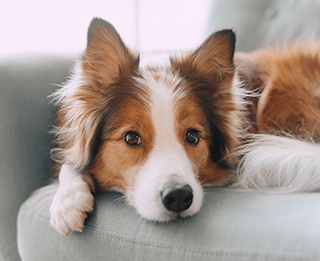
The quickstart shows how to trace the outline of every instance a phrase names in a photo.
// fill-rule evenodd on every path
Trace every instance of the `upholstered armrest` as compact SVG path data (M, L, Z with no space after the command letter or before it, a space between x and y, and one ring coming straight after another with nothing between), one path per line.
M41 261L66 260L70 261L89 260L149 261L154 260L186 261L205 260L250 260L254 261L271 260L318 260L320 256L320 194L315 193L279 195L243 192L237 190L216 188L206 188L203 209L195 216L185 220L167 223L156 223L141 219L134 209L127 205L121 194L115 193L96 193L94 212L87 218L83 233L73 232L67 237L60 234L49 225L49 204L57 185L42 188L42 192L28 199L21 207L18 219L18 240L19 250L23 260Z
M49 178L50 168L50 137L48 132L52 123L54 112L47 96L58 87L50 84L59 84L64 80L75 56L35 54L0 56L0 171L0 260L19 260L16 241L16 219L20 205L25 201L32 191L46 184Z

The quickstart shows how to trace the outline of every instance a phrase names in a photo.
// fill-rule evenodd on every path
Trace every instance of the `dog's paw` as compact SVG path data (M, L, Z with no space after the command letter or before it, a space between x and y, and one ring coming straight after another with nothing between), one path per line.
M91 192L91 188L89 184L79 175L70 181L64 184L60 184L59 188L55 195L52 203L50 209L51 215L51 219L50 221L51 225L61 233L68 236L71 231L77 231L82 232L87 213L93 211L94 198Z

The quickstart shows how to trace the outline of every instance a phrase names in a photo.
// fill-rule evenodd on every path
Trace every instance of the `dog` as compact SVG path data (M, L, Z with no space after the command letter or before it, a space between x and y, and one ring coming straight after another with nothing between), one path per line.
M155 64L141 67L139 55L128 48L112 25L101 18L94 18L89 26L86 49L75 66L73 74L68 82L52 96L58 109L56 126L54 130L57 146L51 151L59 166L59 187L53 199L50 209L52 226L65 236L74 231L82 231L87 214L93 210L94 199L93 194L97 188L121 192L143 218L163 222L192 216L200 210L203 199L203 186L209 185L226 186L232 183L233 187L251 189L284 187L284 184L275 184L277 179L287 175L289 180L298 170L291 164L295 159L283 162L283 154L276 153L280 147L290 155L290 148L298 149L296 158L308 161L305 151L317 158L318 148L314 143L319 134L317 124L319 109L317 83L320 79L316 66L320 58L317 49L310 54L298 45L292 48L312 59L301 62L299 55L283 65L279 55L285 60L296 52L290 49L284 54L278 50L263 50L249 54L235 53L235 33L229 29L218 31L209 36L197 49L179 56L171 56L166 66ZM274 130L297 131L291 135L305 133L305 137L312 138L312 143L284 135L274 135ZM319 163L307 166L308 174L316 164L316 171L320 170ZM300 88L303 80L312 90ZM303 187L315 188L308 179ZM274 170L279 170L280 175L271 175ZM294 91L286 89L290 82ZM283 176L280 172L284 168L288 171ZM306 103L315 99L315 103Z

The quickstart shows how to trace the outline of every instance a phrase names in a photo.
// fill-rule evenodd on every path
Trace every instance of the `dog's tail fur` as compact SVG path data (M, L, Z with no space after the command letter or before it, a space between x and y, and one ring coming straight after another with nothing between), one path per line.
M240 164L238 165L237 180L233 187L244 189L249 189L279 193L300 192L320 191L320 146L311 141L304 141L290 137L282 137L271 135L256 134L249 137L248 142L243 146L233 155L240 159Z

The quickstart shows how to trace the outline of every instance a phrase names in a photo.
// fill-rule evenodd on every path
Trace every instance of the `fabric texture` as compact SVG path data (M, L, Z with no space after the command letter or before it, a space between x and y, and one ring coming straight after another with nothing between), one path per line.
M48 133L53 117L53 109L47 98L57 87L49 83L59 83L63 81L74 58L40 54L31 54L25 55L0 56L0 60L0 172L0 261L20 260L17 250L16 235L16 219L20 205L29 196L31 192L48 183L50 163L50 138Z
M24 261L77 260L133 260L146 261L157 260L170 261L223 260L250 260L254 261L271 260L320 260L320 194L316 193L285 194L281 195L246 192L223 188L206 188L203 208L196 216L182 221L165 223L158 223L141 219L135 210L127 205L121 194L100 192L95 195L95 205L93 213L87 218L83 233L73 232L67 237L60 234L49 226L49 206L57 186L56 184L43 188L25 202L21 207L18 219L18 235L19 251Z

